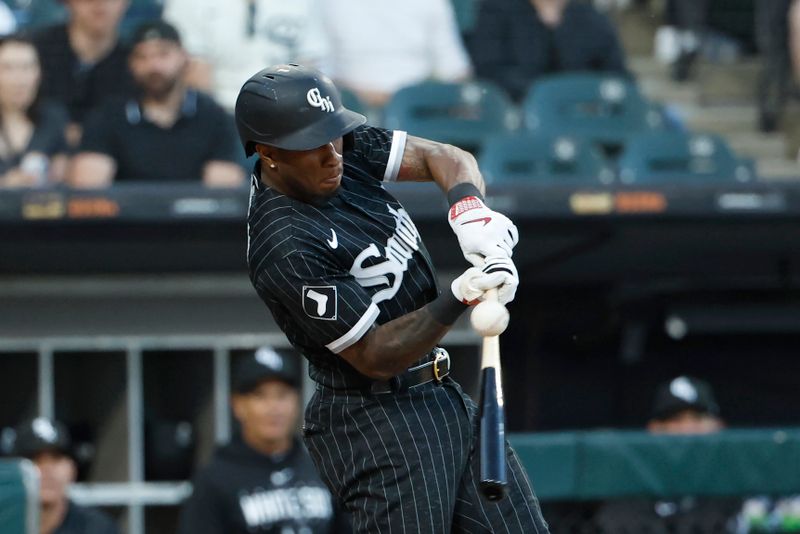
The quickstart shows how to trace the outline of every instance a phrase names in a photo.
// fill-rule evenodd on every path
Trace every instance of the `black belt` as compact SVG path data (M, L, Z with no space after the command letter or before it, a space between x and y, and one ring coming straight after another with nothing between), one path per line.
M410 368L407 371L388 380L376 381L371 384L369 391L374 394L381 394L394 393L411 387L428 383L432 381L439 383L450 373L450 357L446 350L438 347L431 352L432 360L424 364Z

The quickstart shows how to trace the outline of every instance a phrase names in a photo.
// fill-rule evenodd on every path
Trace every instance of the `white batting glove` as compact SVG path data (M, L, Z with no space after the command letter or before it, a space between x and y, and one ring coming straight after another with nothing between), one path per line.
M485 259L489 257L504 255L510 258L519 238L517 229L513 222L506 216L490 209L478 198L474 196L466 196L451 206L449 213L449 223L457 238L465 258L476 267L482 267Z
M484 300L486 290L498 288L498 301L502 304L506 304L514 299L519 280L516 267L510 258L503 256L495 256L486 259L482 268L470 267L460 276L451 282L451 290L456 298L465 304L472 305Z

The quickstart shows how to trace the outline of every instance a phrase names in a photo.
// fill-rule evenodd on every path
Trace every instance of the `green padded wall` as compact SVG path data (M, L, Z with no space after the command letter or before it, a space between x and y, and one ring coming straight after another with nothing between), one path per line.
M530 476L541 500L583 500L632 496L665 497L683 495L723 496L765 494L788 494L800 492L800 428L786 429L730 430L707 436L667 436L635 431L609 431L562 433L518 434L509 437Z

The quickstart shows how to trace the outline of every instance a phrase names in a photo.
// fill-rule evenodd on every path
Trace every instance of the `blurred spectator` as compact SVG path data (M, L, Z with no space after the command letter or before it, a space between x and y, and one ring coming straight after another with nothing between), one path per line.
M67 133L67 140L71 146L77 146L80 140L82 123L90 110L109 97L131 93L132 85L127 63L128 50L120 42L118 36L118 26L128 6L128 0L63 0L69 13L67 23L43 28L32 35L42 62L42 96L62 103L67 107L71 123Z
M67 122L66 113L59 105L41 102L38 96L41 74L37 52L31 41L21 36L0 37L0 187L34 187L60 181L63 177L66 165L66 147L64 132Z
M330 46L316 0L232 0L223 2L218 0L165 0L163 17L177 27L183 37L185 46L192 57L186 79L193 88L213 93L219 102L228 109L233 109L240 88L249 77L267 66L291 62L313 66L322 70L328 70L326 59Z
M7 4L0 2L0 36L7 35L14 33L17 27L17 22L14 14Z
M68 499L67 489L76 479L77 467L72 455L70 438L66 429L61 423L44 418L37 418L17 426L11 454L31 459L38 469L40 477L40 511L39 518L41 534L117 534L118 530L113 521L101 512L79 506Z
M332 43L332 76L339 87L352 91L365 103L374 107L382 107L399 88L431 79L448 82L464 80L471 75L470 61L461 39L450 0L408 0L390 3L374 0L324 1L317 16L326 24Z
M789 0L760 0L756 5L756 41L759 51L763 57L763 67L760 79L758 95L759 115L759 129L764 132L776 131L783 106L788 99L793 79L796 83L800 78L800 6L800 2Z
M686 533L701 532L705 534L731 532L733 518L740 503L741 499L706 499L688 496L675 500L654 501L646 499L622 499L607 502L598 509L595 520L599 532L612 534L637 533L647 532L651 534ZM717 432L724 428L724 423L720 416L720 410L710 385L706 382L692 377L680 376L657 388L647 429L652 433L665 434L707 434Z
M352 531L344 516L336 509L333 497L320 480L308 453L295 435L300 409L299 380L300 374L294 360L280 355L269 347L263 347L241 362L234 372L231 406L242 431L231 443L218 449L211 461L195 478L193 494L183 507L178 534L244 534L254 532L346 533Z
M608 19L589 4L568 0L492 0L481 3L472 53L477 75L495 82L502 87L517 101L523 98L532 82L543 75L568 71L605 71L627 74L624 54L614 27Z
M142 181L147 182L201 181L208 187L237 187L243 184L244 172L238 163L240 150L232 118L209 96L186 88L184 76L189 60L175 28L162 20L142 24L134 34L130 66L139 94L138 99L119 99L110 101L94 111L87 120L84 137L78 154L74 157L70 176L71 186L93 188L108 187L113 181L122 182Z

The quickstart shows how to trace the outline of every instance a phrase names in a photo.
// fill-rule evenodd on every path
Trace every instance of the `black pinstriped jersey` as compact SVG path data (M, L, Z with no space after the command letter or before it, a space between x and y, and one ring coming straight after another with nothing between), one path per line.
M321 204L304 203L286 196L259 182L260 169L257 163L253 176L248 221L248 259L251 281L293 346L309 359L311 379L332 387L358 387L369 381L337 354L355 343L375 324L381 324L420 308L438 295L436 280L430 257L412 220L401 204L384 189L382 182L396 179L405 147L406 133L401 131L392 132L363 125L345 137L343 178L337 192Z

